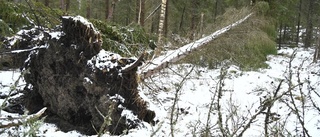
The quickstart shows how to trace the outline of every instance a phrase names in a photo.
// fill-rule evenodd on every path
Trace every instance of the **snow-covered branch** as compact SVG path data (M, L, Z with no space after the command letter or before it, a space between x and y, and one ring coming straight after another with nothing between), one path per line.
M1 122L0 124L0 128L8 128L10 127L22 125L22 124L27 122L28 121L39 119L43 113L44 113L47 108L45 107L43 108L36 113L25 117L11 118L0 118L1 119L8 119L6 120Z

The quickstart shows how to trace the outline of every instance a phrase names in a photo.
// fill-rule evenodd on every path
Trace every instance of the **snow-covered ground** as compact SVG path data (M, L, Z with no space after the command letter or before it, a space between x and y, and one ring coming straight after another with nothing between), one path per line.
M137 129L130 130L128 134L122 136L157 136L164 137L174 135L178 137L183 136L200 136L205 135L207 130L209 136L235 135L240 135L243 131L243 136L263 136L266 128L270 136L282 135L287 136L299 136L303 135L303 129L301 123L303 121L305 129L310 136L320 136L320 110L317 110L314 106L320 106L320 68L320 63L312 63L314 49L306 50L302 48L287 48L278 51L279 55L268 56L268 68L257 71L241 71L237 66L231 65L211 70L188 64L171 65L168 69L163 70L160 74L148 79L140 84L139 88L144 99L150 102L150 108L156 112L156 119L158 123L154 127L145 122ZM79 132L73 131L65 133L60 131L54 125L46 123L40 127L39 136L82 136ZM16 71L0 71L0 84L7 85L13 84L20 74ZM5 95L11 88L1 86L0 93ZM1 111L0 117L5 117L9 115L17 116L17 114L11 114ZM268 113L269 118L266 125L266 113ZM9 134L0 134L0 136L6 136ZM22 132L23 128L17 131ZM4 99L0 99L1 104ZM24 83L20 81L20 85Z

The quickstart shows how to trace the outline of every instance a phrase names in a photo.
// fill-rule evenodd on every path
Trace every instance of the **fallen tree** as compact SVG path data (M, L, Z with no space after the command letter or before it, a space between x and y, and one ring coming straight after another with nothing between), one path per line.
M137 88L138 85L136 72L139 65L141 65L141 59L129 58L125 58L115 53L109 52L101 49L101 39L100 34L93 26L90 22L79 16L75 17L65 16L62 20L61 30L54 32L39 31L44 34L42 40L43 45L38 45L30 50L24 50L31 53L25 63L24 71L29 72L23 76L27 84L25 88L24 104L31 113L35 113L45 106L47 107L46 120L57 124L61 130L67 131L76 129L85 134L95 134L107 131L113 134L122 134L129 129L134 128L141 124L141 120L154 124L155 113L148 109L148 104L139 95Z
M238 21L223 28L211 34L212 35L207 36L195 41L181 47L181 48L174 50L167 51L165 54L158 57L150 61L141 67L140 68L139 72L141 76L141 80L149 77L156 73L160 72L162 69L166 68L170 64L178 61L194 51L202 47L222 34L226 32L240 24L249 18L252 14L253 13L251 13Z

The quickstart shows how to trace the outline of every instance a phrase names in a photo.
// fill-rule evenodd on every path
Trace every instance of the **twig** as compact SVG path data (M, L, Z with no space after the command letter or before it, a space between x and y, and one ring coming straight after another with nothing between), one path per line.
M269 119L271 111L271 107L272 107L274 103L273 101L270 105L270 106L267 107L267 110L265 118L265 124L264 122L265 126L264 128L265 132L265 137L269 137L268 133L268 129ZM274 93L273 98L276 98L277 94L279 91L281 87L281 85L283 81L284 80L281 80L275 92Z
M174 112L176 111L174 111L177 104L179 98L179 94L184 83L189 75L190 75L194 68L194 65L192 68L185 76L182 80L177 87L175 94L175 96L171 111L170 118L170 127L171 133L170 133L172 137L174 137L174 126L176 122L178 117L178 112L175 119L174 118Z
M6 124L0 123L0 128L10 128L10 127L23 125L25 123L29 121L32 121L37 119L41 117L41 116L45 111L47 108L45 107L43 108L36 113L28 116L26 117L9 118L7 118L8 120L12 119L17 120L17 122L13 121L9 123Z
M218 118L218 122L217 120L219 128L223 136L223 137L227 137L229 135L227 135L222 123L223 119L222 121L222 116L221 109L220 100L222 97L222 91L224 84L224 79L227 73L223 68L221 68L220 73L219 81L217 87L218 97L217 102Z

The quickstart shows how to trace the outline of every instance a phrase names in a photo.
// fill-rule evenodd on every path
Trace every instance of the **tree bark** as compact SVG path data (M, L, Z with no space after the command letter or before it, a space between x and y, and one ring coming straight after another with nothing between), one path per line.
M296 45L297 47L299 42L300 36L299 37L300 30L301 18L302 0L299 0L299 3L298 16L297 28L296 33L296 41L295 39L296 43Z
M279 30L279 34L278 45L278 49L281 49L282 39L282 31L283 25L281 21L280 23Z
M45 1L44 5L48 7L49 7L50 0L45 0Z
M308 1L309 3L309 7L307 15L307 20L306 35L305 42L304 44L305 48L310 48L308 47L312 46L312 42L313 30L313 14L314 10L313 12L314 9L313 9L315 2L314 0L310 0Z
M168 14L169 0L166 0L166 5L165 16L164 29L164 36L167 37L168 35L168 18L169 14Z
M319 31L320 33L320 28L318 28L317 39L315 51L313 61L315 64L320 58L320 35Z
M184 6L181 17L179 26L179 30L180 32L183 28L184 17L186 6Z
M192 13L191 22L191 28L190 26L191 34L190 39L193 40L194 40L197 32L196 29L197 29L197 25L199 21L198 13L197 12L199 7L199 3L200 4L198 0L192 0L192 4L191 2L192 7L192 11L191 15Z
M113 15L115 7L117 0L113 0L111 3L110 7L109 7L107 21L112 21L113 17Z
M89 19L91 18L91 0L87 0L86 14L86 18Z
M166 6L167 2L166 1L168 0L162 0L161 6L160 17L159 21L158 36L158 43L161 43L162 41L163 33L164 21L165 23L164 19L165 21Z
M65 4L64 0L60 0L60 8L63 12L65 8Z
M138 24L142 26L144 26L145 14L145 0L136 0L136 20L137 24Z
M70 0L66 0L65 9L67 11L69 11L70 7Z
M140 8L140 25L143 26L144 26L145 14L145 0L140 0L140 5L141 3Z
M106 3L105 8L105 18L107 21L109 12L110 5L109 4L109 0L105 0L105 5Z

